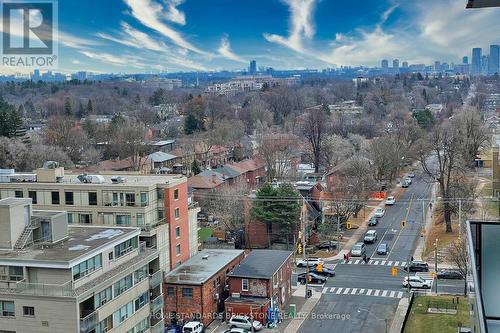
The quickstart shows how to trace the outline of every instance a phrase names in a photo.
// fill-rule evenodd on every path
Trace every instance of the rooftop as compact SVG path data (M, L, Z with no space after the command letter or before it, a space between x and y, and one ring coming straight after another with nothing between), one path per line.
M152 160L154 162L162 162L178 158L177 156L167 153L159 151L148 155L148 159Z
M165 283L196 285L201 285L222 269L228 264L239 256L243 254L243 250L206 249L205 249L200 252L170 272L165 277Z
M119 243L119 241L128 239L141 233L139 228L123 227L112 227L82 226L70 225L68 228L68 237L54 244L40 244L29 247L22 250L0 250L0 265L9 265L13 262L30 263L30 265L44 267L47 263L52 266L57 265L61 268L68 268L72 266L71 263L113 243Z
M270 279L275 273L292 254L290 251L276 250L253 250L233 271L228 274L228 276L255 278Z

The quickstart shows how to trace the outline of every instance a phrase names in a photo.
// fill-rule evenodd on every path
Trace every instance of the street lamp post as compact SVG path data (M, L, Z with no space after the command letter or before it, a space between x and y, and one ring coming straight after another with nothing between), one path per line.
M438 244L438 240L437 237L434 244L435 248L435 277L434 277L436 289L436 295L438 292L438 287L437 270L437 260Z

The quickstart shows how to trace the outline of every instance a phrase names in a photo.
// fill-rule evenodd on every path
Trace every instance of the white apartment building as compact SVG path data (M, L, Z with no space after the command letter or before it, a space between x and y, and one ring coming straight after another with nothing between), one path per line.
M115 332L138 333L159 333L164 331L162 282L163 272L160 268L158 249L146 247L139 239L141 229L134 227L89 226L68 225L66 211L32 211L31 199L8 198L0 200L0 332L5 333L66 333L70 332L91 333Z

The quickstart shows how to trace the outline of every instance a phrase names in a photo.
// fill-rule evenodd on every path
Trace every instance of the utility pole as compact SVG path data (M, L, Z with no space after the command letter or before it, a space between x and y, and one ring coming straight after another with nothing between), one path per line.
M435 244L435 278L436 294L438 294L438 287L437 270L437 261L438 239L436 238L435 242L434 246Z
M458 237L460 241L461 238L462 228L461 218L462 212L462 204L461 199L459 199L459 203L458 216L458 223L459 233Z

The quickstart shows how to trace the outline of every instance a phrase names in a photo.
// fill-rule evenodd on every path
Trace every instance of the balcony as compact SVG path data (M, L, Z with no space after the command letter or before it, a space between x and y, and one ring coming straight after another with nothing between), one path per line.
M26 295L39 296L65 297L75 297L75 293L73 287L72 281L68 281L67 283L58 285L58 284L29 283L28 283L23 280L16 283L15 289L11 289L13 292Z
M162 317L160 320L153 318L151 320L150 333L163 333L165 329L164 321Z
M150 224L148 224L140 226L142 231L149 232L161 225L168 223L166 218L162 218L162 219L156 221Z
M84 317L85 318L80 319L80 333L87 333L95 329L95 328L99 321L97 311L94 311L89 314Z
M151 313L154 314L158 312L163 308L164 302L163 298L163 294L159 294L155 299L150 302L151 303L150 305Z
M153 289L159 285L163 282L163 272L161 269L150 276L150 288Z

